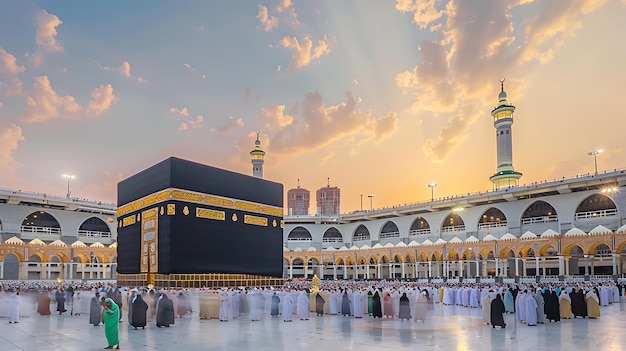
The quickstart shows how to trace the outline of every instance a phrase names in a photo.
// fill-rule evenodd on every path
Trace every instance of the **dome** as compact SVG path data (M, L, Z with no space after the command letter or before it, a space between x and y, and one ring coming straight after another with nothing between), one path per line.
M483 238L483 241L496 241L497 239L497 238L490 234L489 234Z
M317 251L315 247L312 246L308 248L307 251L309 252L313 252Z
M350 247L349 250L359 250L359 247L358 247L354 245Z
M118 247L118 243L116 242L112 243L110 246L109 244L109 248L116 248Z
M336 251L336 249L334 247L330 246L326 248L325 251Z
M376 249L385 247L379 243L378 243L376 244L375 244L372 248Z
M349 249L345 246L346 245L342 246L337 250L342 251L346 251Z
M90 247L97 248L103 248L105 247L102 243L98 242L96 242L92 244L91 243Z
M371 247L369 245L365 244L358 249L362 250L371 249Z
M539 236L542 238L544 238L558 236L559 234L559 233L551 229L548 229Z
M394 246L396 247L407 247L407 245L403 242L402 241L400 242L399 243Z
M390 243L388 243L383 246L386 248L391 248L395 247L394 244Z
M72 248L87 247L87 245L81 241L79 240L76 241L70 245Z
M49 246L66 247L67 247L67 243L66 245L63 241L57 239L49 244ZM96 247L94 242L94 246L93 244L92 247ZM101 244L100 244L103 248L105 246Z
M409 247L422 246L419 243L414 240L412 241L408 244Z
M452 238L449 242L450 243L462 243L463 241L457 237Z
M499 240L513 240L518 238L514 236L514 235L510 233L506 233L506 234L502 236Z
M425 240L425 241L420 244L422 245L433 245L433 242L428 239Z
M537 235L529 231L527 231L519 238L525 240L532 239L536 239L537 237Z
M440 238L433 244L436 245L443 245L447 243L446 241L441 238Z
M297 252L302 252L303 251L302 248L298 247L297 247L292 251Z
M585 232L575 227L566 232L564 235L565 236L585 236L586 234Z
M470 237L466 238L464 242L468 243L471 242L479 242L479 241L475 236L471 235Z
M35 238L29 242L30 245L45 246L47 245L44 242L37 238Z
M25 242L15 236L12 237L8 239L3 243L7 244L18 245L23 245L24 243Z
M283 252L289 252L290 251L287 247L283 247Z
M626 234L626 224L624 224L624 225L617 229L616 234Z
M611 234L612 232L613 231L601 225L598 225L598 226L592 229L589 233L591 235L592 235Z

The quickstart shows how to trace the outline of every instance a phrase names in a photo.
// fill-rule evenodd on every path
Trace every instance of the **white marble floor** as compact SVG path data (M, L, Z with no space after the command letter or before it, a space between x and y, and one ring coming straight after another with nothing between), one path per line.
M601 308L602 317L598 319L575 319L531 327L515 322L513 315L505 315L506 329L493 328L482 324L480 310L454 306L436 305L435 310L425 323L371 318L357 319L339 316L311 317L310 321L301 321L296 318L290 324L266 315L261 322L252 322L244 316L228 322L220 322L216 320L199 320L197 312L178 320L169 328L156 328L153 321L145 330L129 328L126 317L120 325L121 350L287 350L291 351L350 350L400 350L405 349L480 350L626 350L626 334L623 327L626 321L626 302ZM88 324L88 315L70 316L63 315L39 316L28 306L23 306L21 315L25 315L19 324L9 324L6 318L0 320L0 351L27 350L99 350L106 346L103 326L95 327Z

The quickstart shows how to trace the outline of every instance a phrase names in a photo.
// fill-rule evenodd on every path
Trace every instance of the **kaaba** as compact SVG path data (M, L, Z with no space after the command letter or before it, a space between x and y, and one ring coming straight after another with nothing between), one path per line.
M246 274L273 277L282 277L282 245L283 185L265 180L177 158L171 157L118 183L117 211L118 225L118 253L117 272L121 274L193 274L213 273Z

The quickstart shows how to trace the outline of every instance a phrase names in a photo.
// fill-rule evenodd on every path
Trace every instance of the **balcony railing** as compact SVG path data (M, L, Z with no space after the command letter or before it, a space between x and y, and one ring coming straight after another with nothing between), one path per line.
M61 228L49 227L27 226L21 226L21 232L24 233L34 233L43 234L60 235L61 233Z
M400 236L399 230L398 232L389 232L381 233L380 236L381 240L383 238L395 238Z
M506 227L507 225L507 221L501 221L497 222L493 222L479 223L478 228L481 229L490 229L495 228Z
M592 219L601 217L605 217L616 216L618 215L617 210L618 209L608 209L604 210L597 210L593 211L581 212L575 214L575 220L584 219Z
M409 232L409 236L427 235L428 235L431 233L430 228L425 228L427 229L420 229L410 230Z
M353 238L353 241L365 241L370 240L370 236L368 235L361 235L355 234Z
M110 238L112 233L108 232L95 231L83 230L79 230L78 232L78 236L100 238Z
M337 238L331 237L329 238L323 238L322 241L324 243L339 243L343 242L343 239L341 238Z
M523 218L521 222L523 224L521 225L526 225L538 223L557 222L558 220L558 216L556 215L550 215L548 216L543 216L535 217Z
M463 225L459 225L457 226L447 226L442 228L442 233L452 232L456 232L465 231L465 226Z
M287 240L290 241L312 241L312 238L289 238L288 236Z

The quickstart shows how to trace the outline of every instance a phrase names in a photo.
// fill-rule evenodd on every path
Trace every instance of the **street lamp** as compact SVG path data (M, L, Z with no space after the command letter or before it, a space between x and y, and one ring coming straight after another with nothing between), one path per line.
M69 199L71 194L70 189L70 179L75 179L75 176L73 175L63 174L63 177L66 178L67 178L68 185L67 186L67 196Z
M376 196L372 194L368 195L368 196L370 199L370 210L373 210L373 198Z
M594 175L597 175L598 173L597 160L597 156L598 154L603 152L603 150L601 149L599 150L597 150L588 152L588 155L593 156L594 156L594 168L595 172Z
M437 183L431 183L426 186L430 188L431 188L431 201L434 201L434 189L437 185Z

